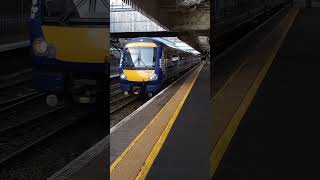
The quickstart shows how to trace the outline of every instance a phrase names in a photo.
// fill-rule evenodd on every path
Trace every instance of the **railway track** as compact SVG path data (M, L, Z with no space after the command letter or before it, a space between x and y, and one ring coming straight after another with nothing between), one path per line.
M120 88L120 83L115 83L110 85L110 90L112 90L110 91L115 90Z
M0 102L0 146L0 165L28 150L52 136L56 133L75 123L80 119L86 115L78 111L74 113L65 110L64 106L53 108L54 107L45 106L45 100L44 102L45 93L33 91L16 97L6 99ZM110 95L111 99L110 104L111 106L110 113L116 112L137 99L137 96L124 96L121 92L119 83L114 83L111 87L111 91Z
M113 83L115 84L111 84L110 89L110 97L111 99L116 96L122 94L122 92L120 88L120 83Z
M4 129L10 129L10 128L24 123L30 119L41 115L54 109L56 109L53 107L47 106L44 100L45 95L44 93L40 93L21 101L5 106L1 109L0 110L0 132Z
M144 102L146 100L140 97L142 96L130 95L125 96L121 90L120 87L120 83L113 81L110 86L110 114L112 115L117 112L125 108L132 103L142 101L140 102ZM188 71L183 72L184 73Z
M23 84L27 84L25 83L31 84L32 76L32 69L30 68L31 69L26 69L22 70L19 72L7 75L1 76L0 77L0 89L8 88Z
M112 114L121 109L125 107L131 103L137 100L138 98L138 96L132 96L128 95L130 96L124 96L113 101L110 101L110 114Z
M112 97L122 94L122 91L119 89L117 89L111 92L110 93L110 97Z
M5 100L0 102L0 113L4 112L23 104L38 98L44 97L45 95L46 94L42 92L38 92L34 91L36 92L32 92L19 96L9 99Z
M67 111L64 106L60 106L36 116L33 117L13 126L2 129L0 129L0 164L4 163L4 162L17 156L26 150L40 143L53 135L58 132L73 124L86 115L85 113L76 111L74 112Z
M0 164L12 158L48 137L63 127L68 124L58 123L60 121L50 121L55 114L61 111L64 107L51 107L46 105L45 98L46 93L33 90L30 86L29 78L23 78L19 75L12 75L6 76L7 78L2 77L1 79L7 79L8 83L3 84L0 88L0 160Z
M31 80L32 74L31 76L32 69L26 69L19 72L13 74L5 75L0 77L0 109L2 109L6 106L8 106L11 104L17 103L24 100L32 97L41 94L32 88Z
M1 83L0 92L0 132L2 132L6 129L10 129L12 127L22 124L26 122L33 117L36 117L43 114L43 113L51 111L54 107L49 107L45 102L45 97L46 93L37 91L31 88L31 84L28 80L24 80L23 75L27 75L31 71L27 70L20 73L7 75L0 78L1 82L5 79L10 85L5 86ZM22 82L17 84L15 83L10 84L10 82Z
M110 85L110 114L112 114L124 108L128 105L137 100L138 98L138 96L133 96L131 95L125 96L120 89L120 83L117 83L117 82Z

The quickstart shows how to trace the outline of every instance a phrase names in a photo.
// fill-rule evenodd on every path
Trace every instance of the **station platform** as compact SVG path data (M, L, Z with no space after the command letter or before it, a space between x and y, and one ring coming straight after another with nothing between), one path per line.
M216 132L213 136L214 140L210 158L211 169L210 174L213 180L246 179L319 179L318 165L320 158L319 152L320 148L318 141L320 135L318 130L319 124L318 117L320 97L320 87L318 82L320 77L319 64L320 55L318 45L320 41L320 20L320 8L291 8L288 13L272 31L262 40L257 42L255 50L249 55L245 57L243 63L218 94L213 103Z
M75 180L88 179L109 179L109 171L111 180L122 179L164 179L186 179L190 178L195 179L209 179L208 169L209 167L208 161L209 151L208 143L209 139L208 131L210 116L209 107L209 65L203 62L196 66L162 91L120 122L111 128L109 135L58 172L51 176L48 180L61 179Z
M29 35L28 31L23 33L15 34L1 34L0 37L0 53L3 52L16 49L30 46Z
M4 62L6 62L1 65L0 80L0 81L5 79L9 76L21 75L22 76L24 75L26 71L30 72L32 65L29 46L30 46L29 36L29 32L25 32L21 33L21 32L16 34L4 33L0 34L0 58Z

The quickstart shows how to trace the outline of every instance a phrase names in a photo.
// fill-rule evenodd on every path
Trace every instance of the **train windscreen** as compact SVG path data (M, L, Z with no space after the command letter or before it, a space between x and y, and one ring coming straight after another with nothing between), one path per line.
M92 23L95 24L104 24L109 23L108 20L110 10L109 9L109 3L105 0L43 0L43 24L49 24L51 23L63 25L74 24L83 24L87 25Z
M125 52L123 61L122 66L125 69L154 69L156 65L156 48L150 47L127 47L129 48L125 48Z

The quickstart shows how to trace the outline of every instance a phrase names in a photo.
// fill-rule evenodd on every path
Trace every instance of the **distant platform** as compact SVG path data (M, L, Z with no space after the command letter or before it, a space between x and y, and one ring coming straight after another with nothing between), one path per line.
M112 74L111 76L110 74L110 79L114 78L119 77L119 74Z
M21 48L30 46L30 41L28 40L24 40L26 41L14 42L15 43L1 44L0 47L0 52L8 51L11 50Z

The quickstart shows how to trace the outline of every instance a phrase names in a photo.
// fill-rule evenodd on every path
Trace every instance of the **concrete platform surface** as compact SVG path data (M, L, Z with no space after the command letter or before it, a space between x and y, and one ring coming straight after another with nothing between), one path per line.
M214 180L233 179L319 179L320 177L317 169L320 158L319 153L320 147L316 140L320 137L317 128L320 124L317 120L320 98L319 93L320 87L317 82L318 82L320 75L318 70L320 54L318 50L320 24L318 18L320 15L320 9L316 8L306 9L302 8L298 14L281 47L273 60L274 61L267 75L258 90L256 95L247 111L246 110L240 125L222 159L213 177Z

